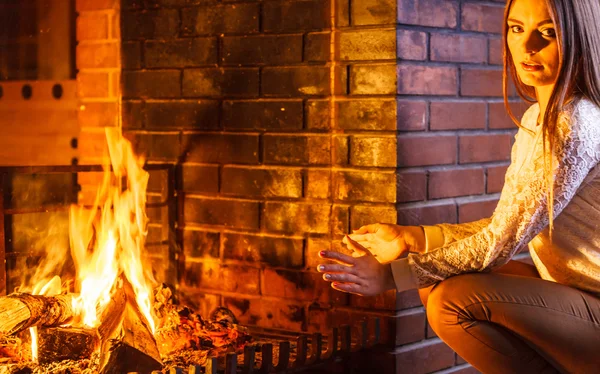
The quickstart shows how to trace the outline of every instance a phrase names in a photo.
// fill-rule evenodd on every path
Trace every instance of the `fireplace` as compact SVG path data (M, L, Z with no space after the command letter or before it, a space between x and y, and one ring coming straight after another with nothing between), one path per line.
M101 164L106 149L104 128L120 127L138 154L145 156L150 174L148 251L157 279L174 287L200 315L208 316L219 307L229 308L244 326L273 344L275 357L281 343L290 345L290 362L296 362L296 354L319 344L315 334L323 334L323 352L328 343L346 352L364 346L384 372L469 371L470 367L433 334L415 290L365 298L333 291L315 270L320 249L344 250L339 240L349 231L367 223L428 224L471 221L489 214L496 205L515 129L501 108L501 33L502 2L447 0L73 0L71 19L72 55L62 48L60 60L72 63L55 76L33 75L35 61L47 71L52 42L48 34L38 36L38 54L30 53L32 43L10 56L28 57L23 64L0 58L1 77L15 82L0 81L0 111L13 108L25 114L42 94L46 106L65 106L71 115L51 122L61 141L42 139L43 129L32 125L29 135L9 138L21 148L31 143L48 150L10 164L45 164L53 173L71 192L51 203L89 202L99 180L89 169ZM34 264L33 259L15 260L8 257L7 270L17 272ZM250 351L218 362L221 369L238 361L254 354ZM353 349L341 338L336 345L327 336L343 336L350 325ZM19 148L8 148L9 143L0 145L0 154L20 155ZM0 37L0 47L13 51L14 42ZM7 277L7 292L12 292L16 282ZM9 1L0 1L3 10L16 6ZM61 86L65 95L54 96L54 86ZM362 332L365 321L369 325L366 343ZM58 12L49 12L51 18L62 19ZM326 364L337 364L341 354ZM515 112L523 111L514 99Z

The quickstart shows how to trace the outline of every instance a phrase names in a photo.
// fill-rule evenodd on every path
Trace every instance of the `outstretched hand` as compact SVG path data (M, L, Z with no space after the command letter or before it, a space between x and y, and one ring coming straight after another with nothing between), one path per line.
M324 273L323 278L327 281L332 282L331 287L337 290L364 296L371 296L379 294L395 287L390 264L383 264L378 261L369 250L347 236L343 239L347 246L355 252L360 252L365 254L360 257L354 257L333 251L321 251L319 254L321 258L327 259L336 262L335 264L320 264L317 269L320 272Z

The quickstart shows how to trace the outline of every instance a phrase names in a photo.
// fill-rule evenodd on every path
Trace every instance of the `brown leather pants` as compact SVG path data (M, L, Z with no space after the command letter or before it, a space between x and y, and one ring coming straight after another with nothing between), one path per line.
M465 274L449 278L431 287L418 290L426 309L428 321L438 336L474 367L484 373L600 373L600 298L574 288L541 279L533 266L512 260L508 264L490 273Z

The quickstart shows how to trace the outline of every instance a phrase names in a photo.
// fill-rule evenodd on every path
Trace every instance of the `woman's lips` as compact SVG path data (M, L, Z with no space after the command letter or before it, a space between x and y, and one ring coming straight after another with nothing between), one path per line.
M532 72L539 71L543 69L543 66L541 65L529 62L523 62L522 61L521 66L524 71Z

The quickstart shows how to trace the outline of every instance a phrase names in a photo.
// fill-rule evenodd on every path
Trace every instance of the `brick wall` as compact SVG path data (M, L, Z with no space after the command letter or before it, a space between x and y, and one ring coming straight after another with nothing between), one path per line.
M500 34L503 3L499 1L417 0L336 0L334 7L326 0L201 1L187 0L122 0L120 7L116 0L78 0L78 57L80 92L86 103L81 124L89 135L89 160L99 156L98 128L115 125L119 68L113 57L120 53L124 132L151 162L177 163L180 216L177 237L180 243L180 286L205 314L220 303L232 309L243 323L293 330L326 332L329 327L375 315L384 318L384 335L393 347L374 361L396 372L431 372L454 366L453 372L472 370L429 330L416 291L365 298L333 292L315 271L318 251L327 248L341 249L339 239L352 228L376 221L405 224L470 221L491 213L499 194L515 128L502 110ZM148 212L153 223L165 217L159 212ZM117 16L120 12L122 33L119 39ZM115 41L120 43L120 52L112 50Z

